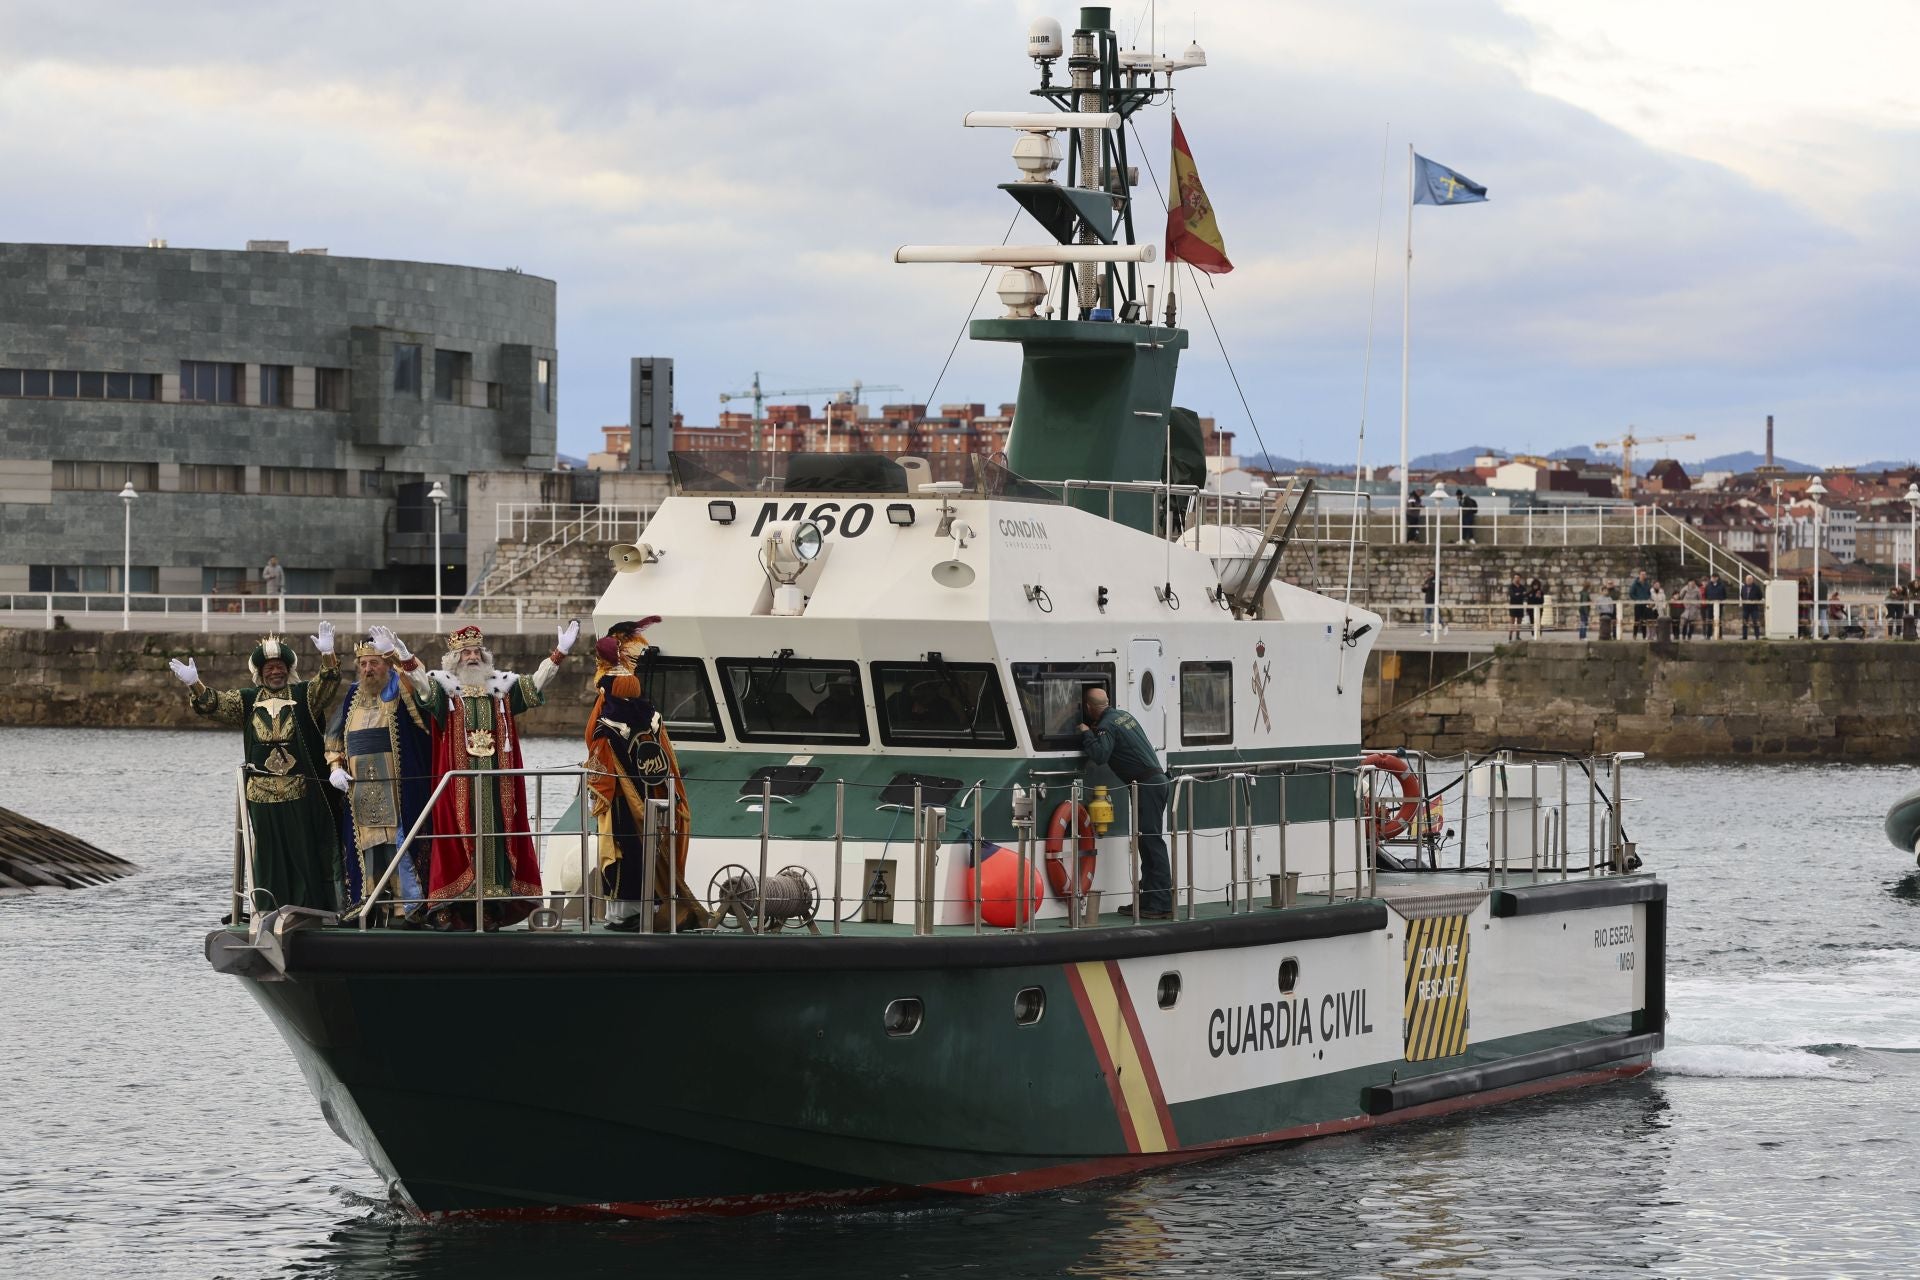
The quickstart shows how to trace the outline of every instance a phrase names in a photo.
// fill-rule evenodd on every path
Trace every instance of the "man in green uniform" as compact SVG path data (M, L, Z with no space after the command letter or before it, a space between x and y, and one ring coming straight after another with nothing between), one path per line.
M1138 721L1128 712L1110 707L1106 689L1093 685L1082 694L1086 721L1079 726L1084 751L1088 764L1108 766L1124 783L1137 783L1137 823L1141 864L1139 885L1141 918L1170 919L1172 915L1172 882L1168 850L1162 832L1170 783L1156 752ZM1121 911L1131 913L1131 904Z
M342 905L341 860L334 811L323 783L327 775L321 729L342 692L332 626L323 620L313 638L322 666L313 680L294 682L297 660L292 648L278 636L264 637L249 656L250 686L215 692L201 682L194 661L169 660L172 672L191 689L191 704L196 713L230 727L242 727L247 773L245 792L254 845L249 901L259 913L290 905L337 912Z

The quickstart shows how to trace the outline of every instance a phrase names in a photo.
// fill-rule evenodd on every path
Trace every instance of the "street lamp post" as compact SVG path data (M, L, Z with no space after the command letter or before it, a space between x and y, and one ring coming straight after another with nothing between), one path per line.
M122 586L123 604L123 631L130 630L130 578L131 556L131 509L138 495L130 480L125 483L119 496L123 500L124 514L123 564Z
M1806 492L1812 500L1813 512L1813 573L1812 580L1813 612L1812 639L1824 638L1825 609L1820 589L1821 535L1821 499L1827 491L1820 476L1816 476Z
M434 579L435 589L434 630L436 634L441 630L443 609L442 578L443 561L441 544L442 532L442 508L450 496L437 479L427 494L434 506Z

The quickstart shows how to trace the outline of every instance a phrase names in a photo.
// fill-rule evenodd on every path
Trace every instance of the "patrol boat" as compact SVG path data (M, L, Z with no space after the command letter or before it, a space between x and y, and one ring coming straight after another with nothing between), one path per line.
M597 628L655 613L643 673L677 745L692 834L685 882L706 896L712 927L608 932L579 821L544 834L549 893L526 924L497 932L408 934L285 907L208 936L211 964L245 982L293 1051L329 1124L377 1170L397 1202L424 1216L558 1214L677 1216L1045 1188L1599 1082L1643 1071L1663 1040L1666 887L1640 865L1622 818L1624 757L1447 760L1363 747L1361 678L1380 618L1279 574L1308 485L1237 503L1205 495L1180 467L1195 423L1172 399L1186 332L1151 305L1153 246L1136 240L1125 119L1166 100L1171 75L1200 63L1123 54L1105 8L1084 8L1070 37L1045 20L1030 33L1045 110L967 119L1014 132L1017 179L1001 185L1051 237L1044 244L902 249L897 259L1000 264L1004 317L972 321L971 338L1022 350L1016 423L1006 459L751 453L676 457L677 488L621 561L596 609ZM1083 762L1076 726L1091 685L1137 719L1171 774L1174 919L1138 918L1134 789ZM648 824L673 823L675 795L648 805Z

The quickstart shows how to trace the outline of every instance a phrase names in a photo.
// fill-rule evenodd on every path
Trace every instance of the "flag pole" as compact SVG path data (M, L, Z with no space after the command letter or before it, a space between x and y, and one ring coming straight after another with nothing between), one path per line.
M1400 533L1399 541L1404 544L1408 539L1407 516L1410 495L1409 462L1409 402L1408 387L1410 327L1411 239L1414 186L1414 150L1408 143L1407 220L1403 291L1403 331L1399 475L1400 481L1398 526Z

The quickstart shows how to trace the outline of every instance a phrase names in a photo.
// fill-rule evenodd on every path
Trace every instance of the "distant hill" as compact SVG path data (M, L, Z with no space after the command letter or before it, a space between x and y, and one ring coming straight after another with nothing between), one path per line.
M1420 455L1410 459L1410 470L1457 470L1471 467L1477 457L1491 453L1506 452L1482 445L1477 445L1449 451Z
M1683 464L1690 475L1698 475L1708 471L1724 470L1739 473L1749 472L1765 463L1765 454L1752 451L1743 451L1720 455L1697 462L1688 461ZM1819 466L1798 461L1776 455L1774 464L1789 472L1813 472L1821 470Z
M1920 468L1920 463L1913 459L1898 461L1890 461L1882 460L1858 464L1853 470L1863 473L1872 473L1886 471L1903 471Z

